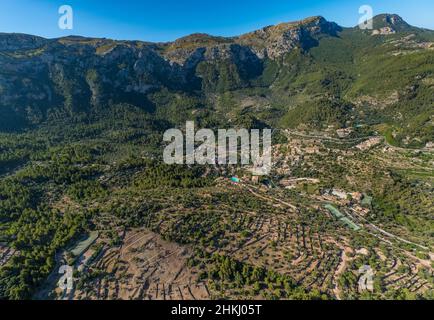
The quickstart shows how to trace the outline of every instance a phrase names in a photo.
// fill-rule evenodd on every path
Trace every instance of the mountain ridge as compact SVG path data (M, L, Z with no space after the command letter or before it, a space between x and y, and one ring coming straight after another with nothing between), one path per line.
M329 21L323 16L318 15L309 17L299 20L278 23L273 25L269 25L240 35L230 36L221 36L205 33L197 32L183 36L172 41L158 41L154 42L143 40L133 40L115 39L103 37L92 37L81 35L71 35L62 37L50 38L24 33L13 33L0 32L0 38L3 36L23 36L41 39L47 41L54 41L63 39L74 38L78 40L82 39L103 40L121 42L135 42L159 45L163 45L172 44L180 40L187 39L193 36L200 36L230 40L231 39L235 39L263 30L276 28L284 26L296 26L305 25L317 21L324 21L335 25L342 29L358 28L358 25L351 27L345 27L341 26L335 22ZM382 27L385 25L389 26L394 24L389 22L381 21L385 19L393 21L395 19L402 23L401 30L405 29L405 27L416 28L420 30L433 31L432 29L410 26L400 15L385 13L383 14L379 14L373 17L374 25L374 29Z
M139 41L120 41L108 39L73 36L51 39L19 34L0 34L0 130L13 130L35 126L60 113L68 116L93 113L121 104L136 106L151 114L168 115L167 101L171 101L181 94L193 100L210 112L216 113L220 119L239 117L252 102L258 119L272 126L303 125L336 125L340 127L362 123L374 124L379 118L391 124L412 128L401 133L403 140L410 132L410 139L417 138L420 128L431 133L429 99L431 89L434 32L410 26L400 16L385 14L374 17L374 30L359 30L355 28L344 28L319 16L267 27L235 37L218 37L200 33L192 34L169 43L155 43ZM407 64L407 71L402 70L402 63ZM158 95L166 96L162 101ZM245 97L249 90L251 97Z

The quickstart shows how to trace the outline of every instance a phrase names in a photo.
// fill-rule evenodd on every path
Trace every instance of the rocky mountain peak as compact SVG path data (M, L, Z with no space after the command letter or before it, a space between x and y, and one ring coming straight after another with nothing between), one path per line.
M374 28L377 29L386 29L392 30L395 32L401 32L410 30L412 28L403 18L396 14L382 14L374 17L373 21L374 23Z

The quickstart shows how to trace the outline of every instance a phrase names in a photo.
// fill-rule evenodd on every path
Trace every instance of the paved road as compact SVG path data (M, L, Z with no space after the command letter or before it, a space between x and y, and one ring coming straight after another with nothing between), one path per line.
M340 143L362 142L374 138L381 138L386 146L394 150L399 151L404 151L425 152L434 152L434 149L422 148L408 148L398 147L394 146L387 142L386 138L378 135L374 136L368 136L360 138L335 138L326 136L305 134L300 132L284 130L285 133L289 136L293 135L294 136L302 137L312 139L325 140Z

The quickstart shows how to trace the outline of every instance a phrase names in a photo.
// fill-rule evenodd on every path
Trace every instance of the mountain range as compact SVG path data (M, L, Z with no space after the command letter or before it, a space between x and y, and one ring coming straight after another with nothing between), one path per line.
M253 123L278 128L361 128L365 131L376 131L389 136L391 142L405 146L423 146L433 140L434 72L434 31L413 27L397 15L384 14L375 17L373 23L374 29L344 28L319 16L263 28L237 37L219 37L200 33L190 35L169 43L157 43L90 38L75 36L53 39L21 34L0 34L0 130L9 132L32 129L56 119L74 119L80 121L96 121L106 112L119 107L133 110L155 120L165 120L168 126L177 126L192 118L217 126L230 123L249 126Z

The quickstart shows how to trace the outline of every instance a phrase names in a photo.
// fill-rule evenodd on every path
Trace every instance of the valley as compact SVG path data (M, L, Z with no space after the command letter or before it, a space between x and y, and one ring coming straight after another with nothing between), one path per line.
M374 17L374 30L342 27L319 16L267 27L235 37L220 37L199 33L166 43L103 39L74 36L50 39L29 35L0 33L0 299L21 300L230 300L234 299L279 300L434 300L434 210L434 50L434 31L410 26L398 15L384 14ZM163 133L172 128L184 136L187 121L216 133L223 129L269 129L272 133L272 164L266 176L254 176L252 165L194 164L165 164ZM60 266L73 267L73 290L59 289ZM365 288L359 283L367 269L374 274Z

